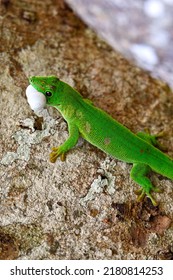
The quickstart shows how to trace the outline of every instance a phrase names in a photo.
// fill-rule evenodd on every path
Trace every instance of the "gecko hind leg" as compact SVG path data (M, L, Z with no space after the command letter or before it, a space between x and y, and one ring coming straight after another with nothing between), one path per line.
M154 206L157 206L158 202L157 204L156 200L152 197L151 192L151 191L158 192L160 192L160 189L153 186L150 180L147 176L147 175L151 170L151 169L148 165L141 163L135 163L132 168L131 170L130 177L137 183L141 186L141 189L137 191L138 196L137 201L142 201L145 196L149 197L151 201Z
M155 134L150 134L149 130L145 131L147 132L143 132L141 131L136 134L136 135L150 144L154 146L163 151L167 151L167 150L166 146L162 145L158 140L158 138L159 138L163 137L166 133L163 131L159 132L161 133Z

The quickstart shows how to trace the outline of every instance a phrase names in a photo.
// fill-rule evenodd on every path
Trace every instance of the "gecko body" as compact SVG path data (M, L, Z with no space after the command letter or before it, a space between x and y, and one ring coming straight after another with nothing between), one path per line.
M151 194L151 191L159 192L160 190L153 186L147 174L152 170L170 179L173 179L173 163L172 159L155 147L157 144L157 136L151 135L147 133L139 132L137 135L133 133L127 128L118 122L105 112L102 110L94 106L90 100L84 98L74 89L64 82L53 76L47 77L42 77L34 76L29 79L31 85L35 90L44 95L46 105L53 106L62 114L63 118L67 121L69 133L69 137L61 146L52 148L52 151L50 155L50 161L55 162L60 155L61 160L65 160L65 153L71 149L77 143L79 136L81 136L92 144L108 154L120 160L133 164L130 175L133 180L141 186L139 193L138 200L141 200L146 195L150 198L153 204L157 204Z

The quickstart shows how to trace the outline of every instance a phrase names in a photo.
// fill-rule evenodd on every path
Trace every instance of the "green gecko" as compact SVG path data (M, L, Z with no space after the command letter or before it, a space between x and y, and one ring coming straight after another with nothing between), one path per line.
M44 77L34 76L29 79L30 85L35 90L44 95L46 105L55 107L62 115L67 122L68 125L69 137L63 144L58 147L53 147L50 156L50 161L54 163L59 156L62 161L65 160L65 153L75 146L78 140L79 136L81 136L89 142L103 151L117 159L133 164L130 175L133 180L141 186L140 190L138 192L138 201L141 201L145 195L150 198L155 207L157 203L151 194L151 191L160 192L158 188L154 187L147 175L152 170L170 179L173 179L173 160L156 148L158 135L151 135L147 133L140 132L135 135L135 134L114 119L104 111L94 106L90 100L84 98L73 88L64 82L53 76Z

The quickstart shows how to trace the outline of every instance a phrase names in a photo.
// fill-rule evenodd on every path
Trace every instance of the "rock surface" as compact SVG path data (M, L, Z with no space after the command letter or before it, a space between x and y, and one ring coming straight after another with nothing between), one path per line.
M76 88L84 96L91 99L97 106L105 110L122 123L135 132L148 127L153 134L164 130L167 134L161 141L168 149L168 154L173 157L173 94L167 85L150 77L148 73L131 64L102 41L86 26L78 19L64 2L50 0L40 1L2 1L0 22L1 26L0 82L0 110L1 114L0 129L0 259L171 259L173 254L173 229L170 224L173 216L173 182L157 174L152 174L152 179L157 186L163 188L164 194L155 194L159 203L159 207L153 207L148 199L141 203L137 203L134 191L138 186L128 178L131 165L115 160L84 141L79 141L77 147L70 151L65 162L58 161L54 164L48 162L50 147L61 144L68 136L66 123L55 109L43 110L38 117L32 112L26 100L25 90L28 85L28 77L34 75L56 75Z

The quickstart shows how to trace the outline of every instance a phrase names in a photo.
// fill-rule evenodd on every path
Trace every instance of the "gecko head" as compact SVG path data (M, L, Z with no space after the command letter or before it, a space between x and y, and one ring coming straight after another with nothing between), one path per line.
M40 76L34 76L29 78L30 85L38 92L43 94L45 96L46 104L49 105L53 106L57 105L58 101L60 98L60 93L58 97L58 93L60 92L60 86L61 82L57 77L53 76L44 77Z
M50 76L46 77L38 76L32 76L34 77L30 77L29 80L30 84L38 91L41 92L46 95L46 91L53 91L55 90L57 86L59 81L61 81L55 76Z
M41 101L42 108L46 105L52 106L55 107L62 112L63 109L64 111L65 106L69 106L67 105L77 101L77 99L81 99L82 97L79 93L66 83L58 79L57 77L53 76L44 77L40 76L34 76L30 78L29 79L30 84L28 87L26 93L28 100L28 101L32 109L34 110L32 107L35 106L34 101L34 100L38 99L38 104L40 107L40 99ZM33 102L33 106L31 106L32 101ZM38 98L36 96L37 94Z

